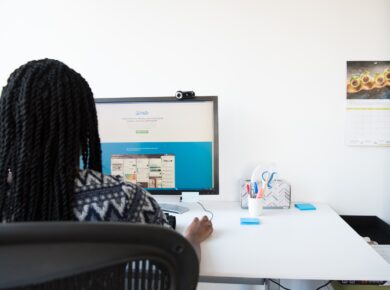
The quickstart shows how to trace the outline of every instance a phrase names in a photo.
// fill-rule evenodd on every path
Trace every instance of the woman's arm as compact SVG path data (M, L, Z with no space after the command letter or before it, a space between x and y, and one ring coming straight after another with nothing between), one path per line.
M205 240L212 234L213 230L212 222L209 220L207 216L204 216L200 219L196 217L188 227L184 235L187 239L193 246L194 247L200 262L201 256L201 251L200 244Z
M201 256L201 251L200 244L205 240L211 235L213 231L213 227L211 222L207 216L204 216L200 219L196 217L188 227L185 232L184 235L187 239L193 246L197 254L200 262ZM141 212L143 218L146 223L155 224L159 224L167 227L171 227L168 222L165 215L161 209L157 202L146 190L140 189L145 198Z

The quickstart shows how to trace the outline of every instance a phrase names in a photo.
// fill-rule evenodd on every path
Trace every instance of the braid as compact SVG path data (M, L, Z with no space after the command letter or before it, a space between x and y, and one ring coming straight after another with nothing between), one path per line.
M5 194L11 188L7 182L8 172L13 168L15 168L14 162L16 157L16 149L11 152L11 148L15 148L15 130L11 129L15 127L15 121L13 117L15 113L15 102L11 102L10 99L15 97L18 93L20 89L20 79L22 78L24 71L22 67L12 73L8 81L8 85L3 90L2 94L5 95L9 94L10 98L2 98L0 100L0 108L1 116L0 131L2 134L0 139L2 142L0 145L0 185L0 207L2 211L2 219L11 212L12 215L13 205L13 194ZM7 200L7 195L10 198Z
M39 166L41 160L43 156L43 150L39 150L44 133L42 132L45 127L43 123L43 119L38 116L35 116L36 124L35 130L32 130L35 132L32 145L32 157L31 155L33 165L31 169L30 180L31 188L32 190L28 193L35 192L39 194L35 195L30 195L30 203L28 207L28 216L35 216L38 204L43 198L43 192L42 181L40 180L40 176L42 173L42 166ZM39 88L31 93L35 95L30 96L35 100L36 100L34 106L38 109L36 110L44 115L48 114L47 106L44 110L44 105L49 96L49 91L43 88ZM36 73L34 81L38 82L47 71L43 69L37 73ZM41 96L39 98L36 94L38 91Z
M55 60L44 59L27 63L13 72L2 92L0 100L0 221L33 221L56 220L72 220L76 218L73 213L74 191L74 180L77 174L81 155L85 168L101 171L101 158L100 139L98 134L96 110L91 89L82 76L60 62ZM8 171L12 171L12 183L7 183Z
M102 170L101 152L100 139L98 131L98 124L96 116L97 114L93 99L85 97L86 102L85 106L90 109L86 115L87 117L87 122L89 129L88 128L89 150L89 168L93 169L93 170L101 172ZM87 96L91 89L88 84L89 83L84 83L84 96Z

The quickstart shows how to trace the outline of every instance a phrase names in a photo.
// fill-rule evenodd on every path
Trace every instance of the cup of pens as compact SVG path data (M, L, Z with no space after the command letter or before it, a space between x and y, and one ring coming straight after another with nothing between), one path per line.
M255 198L249 197L248 200L248 205L249 215L252 216L258 216L262 215L263 211L263 198Z
M248 197L248 208L250 216L258 216L262 215L263 211L263 203L264 191L263 187L259 188L256 182L252 182L251 185L250 193Z

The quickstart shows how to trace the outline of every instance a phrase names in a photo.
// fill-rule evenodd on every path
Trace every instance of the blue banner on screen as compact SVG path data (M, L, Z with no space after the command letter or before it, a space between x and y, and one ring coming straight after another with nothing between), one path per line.
M167 189L177 189L181 190L192 189L209 189L213 188L213 142L139 142L123 143L117 142L115 143L102 143L102 152L103 174L122 175L126 181L136 183L149 190L157 189L162 190Z

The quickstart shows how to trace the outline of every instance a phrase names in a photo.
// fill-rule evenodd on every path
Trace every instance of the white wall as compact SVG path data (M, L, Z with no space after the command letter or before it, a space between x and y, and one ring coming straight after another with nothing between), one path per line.
M178 89L192 89L198 94L217 94L220 99L220 157L221 199L234 200L238 198L235 191L238 178L248 176L258 161L275 162L281 174L292 183L295 200L327 202L339 212L345 214L377 214L390 222L390 148L353 148L344 146L346 60L390 60L390 1L336 0L323 1L303 0L244 0L198 0L194 1L172 0L104 1L0 0L0 84L4 84L11 71L28 60L46 57L59 59L83 74L93 89L96 97L124 97L172 95Z

